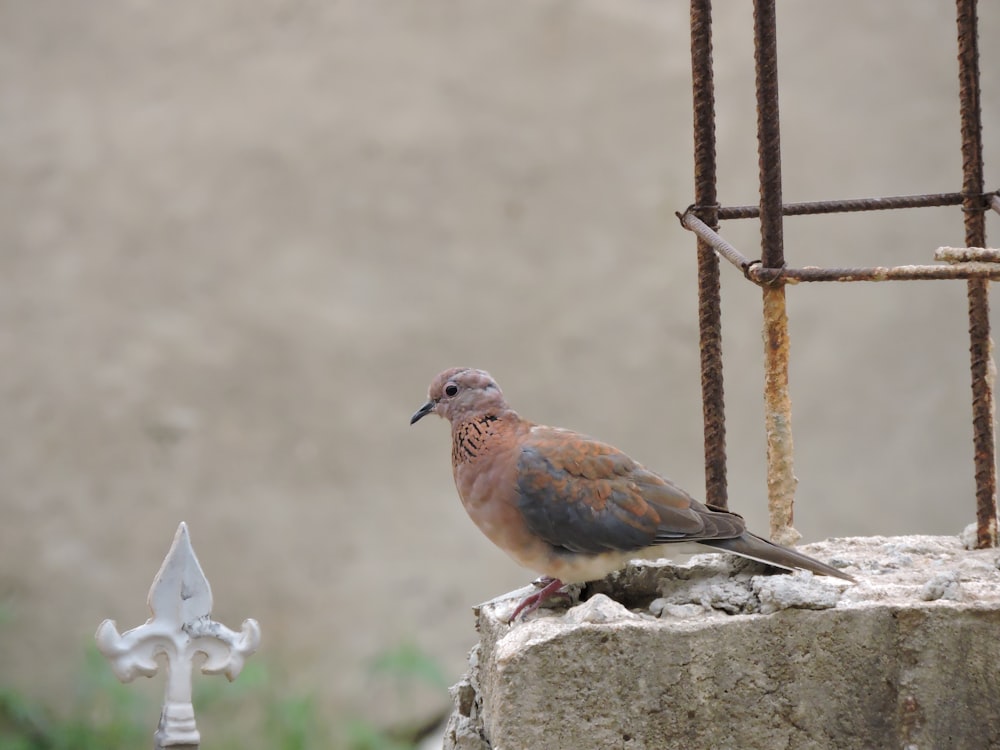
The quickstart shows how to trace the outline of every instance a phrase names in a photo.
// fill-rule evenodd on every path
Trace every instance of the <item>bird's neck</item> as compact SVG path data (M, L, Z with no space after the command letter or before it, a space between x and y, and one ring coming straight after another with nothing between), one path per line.
M486 455L491 451L495 438L505 426L509 414L495 414L491 413L472 416L453 423L452 428L452 455L453 465L457 467L463 464L472 463Z

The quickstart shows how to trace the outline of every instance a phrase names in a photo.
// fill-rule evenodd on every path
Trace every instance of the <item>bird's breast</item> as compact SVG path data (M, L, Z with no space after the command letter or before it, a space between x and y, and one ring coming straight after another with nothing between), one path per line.
M517 435L522 426L519 422L507 421L502 418L481 418L453 426L453 468L456 487L466 512L483 533L502 549L523 564L533 567L529 561L539 557L544 543L528 531L517 504L517 457L519 450Z

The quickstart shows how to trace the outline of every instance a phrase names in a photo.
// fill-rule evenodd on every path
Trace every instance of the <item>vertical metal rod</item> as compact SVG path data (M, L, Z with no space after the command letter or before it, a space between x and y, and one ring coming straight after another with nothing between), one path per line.
M721 300L719 258L708 242L699 238L697 243L700 345L705 454L706 503L724 509L728 507L726 448L721 328ZM712 15L711 0L690 0L695 169L695 201L700 208L699 216L710 228L717 229L715 102L712 51Z
M784 266L781 162L780 157L780 133L778 93L776 15L774 0L754 0L754 27L760 200L760 214L763 267L778 268Z
M784 281L763 286L765 361L765 423L767 446L767 479L771 538L778 543L793 544L801 537L792 526L794 495L797 481L793 469L793 447L791 423L791 404L788 385L789 344ZM782 198L778 91L776 13L774 0L754 0L754 26L761 225L762 265L768 268L784 267Z
M973 410L974 452L977 507L977 548L996 547L998 543L995 438L995 408L993 390L995 375L989 317L989 280L971 278L968 282L968 303L970 327L970 346ZM977 0L957 0L958 53L960 86L963 181L966 245L970 247L984 247L986 243L985 220L986 204L983 195L983 155L979 71Z

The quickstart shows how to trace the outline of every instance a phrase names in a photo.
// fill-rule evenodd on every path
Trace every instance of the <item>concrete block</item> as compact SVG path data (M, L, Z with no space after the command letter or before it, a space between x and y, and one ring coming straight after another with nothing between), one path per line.
M837 539L804 547L810 554L833 562L859 578L856 585L808 574L769 575L761 565L720 555L697 556L687 566L637 562L607 579L585 586L575 607L541 610L526 621L508 625L506 619L527 588L499 598L476 608L481 641L471 655L469 673L453 691L457 704L445 736L445 747L466 750L517 750L521 748L623 749L760 748L1000 748L1000 574L997 550L966 551L957 537L908 536Z

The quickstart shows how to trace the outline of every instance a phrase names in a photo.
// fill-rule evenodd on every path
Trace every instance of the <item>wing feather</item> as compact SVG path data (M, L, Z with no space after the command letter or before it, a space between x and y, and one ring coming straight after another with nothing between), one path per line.
M741 518L732 514L710 510L668 480L648 470L614 447L577 433L536 426L522 445L517 466L518 506L530 530L555 547L575 552L595 554L611 550L632 551L659 544L736 537L745 529Z

